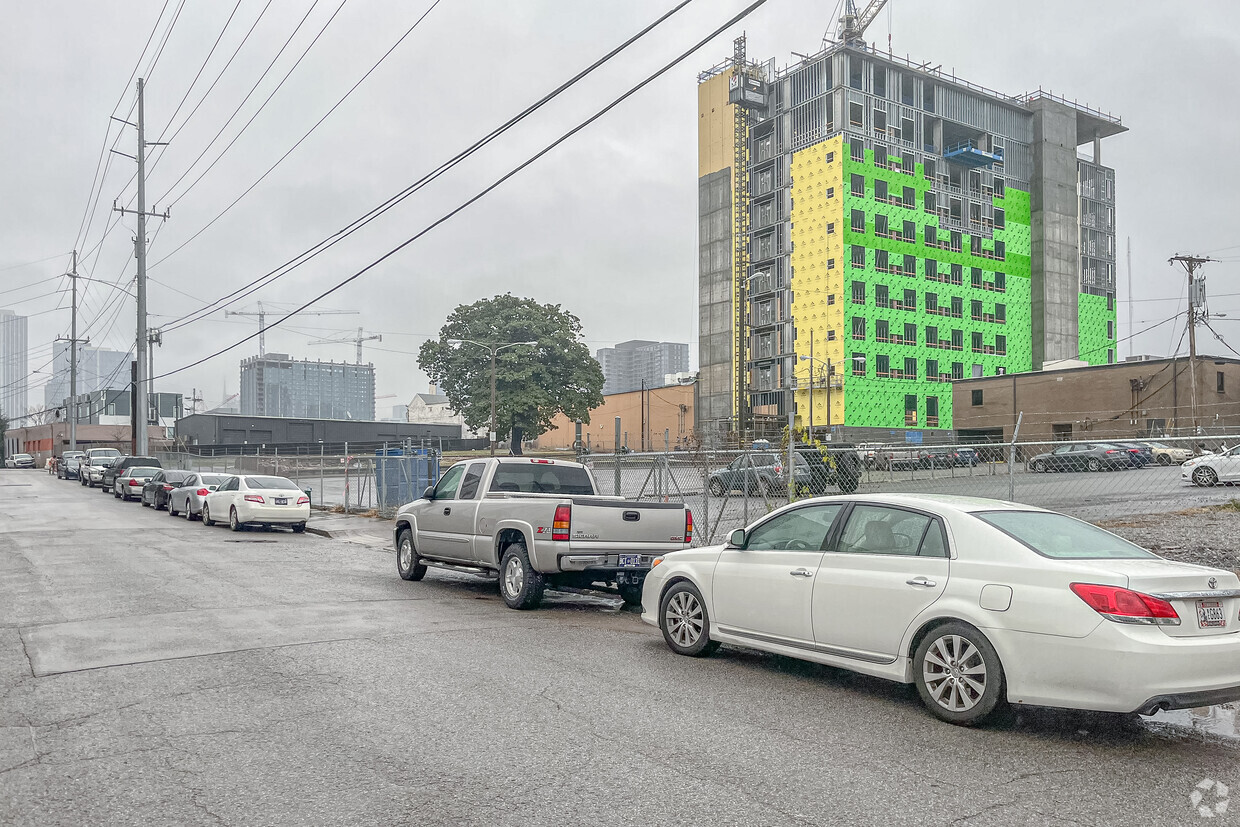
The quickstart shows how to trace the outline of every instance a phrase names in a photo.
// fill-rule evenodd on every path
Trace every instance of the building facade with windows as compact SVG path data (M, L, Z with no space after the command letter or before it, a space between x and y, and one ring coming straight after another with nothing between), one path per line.
M1101 163L1100 139L1125 131L1118 118L1039 92L1010 97L855 44L833 46L782 70L745 60L742 41L735 57L699 77L699 355L701 378L698 432L706 436L783 427L793 403L799 428L848 426L850 438L889 438L892 430L952 429L951 380L1034 370L1046 362L1072 358L1099 365L1115 361L1115 172Z
M602 368L605 380L602 392L606 395L639 390L643 387L650 388L664 385L666 375L687 372L689 367L689 357L688 344L639 340L632 340L619 343L613 347L599 349L595 355Z
M373 365L302 360L293 360L287 354L269 353L264 356L252 357L241 362L240 414L250 416L298 417L321 419L346 419L370 421L375 420L375 381Z
M0 309L0 412L12 421L15 417L24 416L28 409L28 365L27 361L28 343L27 317L19 315L10 310Z
M130 377L130 354L116 350L79 345L77 350L78 370L76 389L79 395L127 383ZM66 341L57 341L54 345L53 376L44 387L44 407L48 409L63 406L70 395L70 344Z

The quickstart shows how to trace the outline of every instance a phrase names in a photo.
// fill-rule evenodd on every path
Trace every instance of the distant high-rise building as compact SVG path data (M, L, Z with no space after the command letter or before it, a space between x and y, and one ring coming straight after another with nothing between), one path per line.
M664 375L687 371L689 362L688 345L683 343L658 342L642 340L631 340L617 344L615 347L598 349L596 356L602 367L605 379L602 394L620 393L641 389L644 381L645 387L658 387L665 384Z
M102 389L119 387L127 383L130 376L129 363L132 357L127 353L106 348L79 346L77 356L78 362L77 391L79 395L91 393ZM70 344L66 341L57 341L54 346L53 377L44 387L44 408L60 407L70 397Z
M245 415L365 420L375 420L375 381L373 365L301 360L293 360L286 354L270 353L241 361L240 414Z
M10 419L26 414L28 402L27 392L28 372L27 354L28 346L27 317L19 315L10 310L0 309L0 412Z

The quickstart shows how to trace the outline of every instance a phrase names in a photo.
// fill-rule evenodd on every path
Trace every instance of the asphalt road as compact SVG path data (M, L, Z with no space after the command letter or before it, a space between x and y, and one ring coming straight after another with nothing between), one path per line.
M1156 720L1032 710L1007 724L969 731L932 720L909 689L791 660L727 647L705 661L675 657L653 631L605 597L559 596L542 611L508 611L491 582L433 571L419 584L397 579L391 553L308 535L206 528L32 472L0 471L0 823L7 825L104 824L747 824L1201 824L1188 796L1204 780L1240 785L1240 744L1233 710L1215 709ZM1209 823L1240 821L1240 805Z

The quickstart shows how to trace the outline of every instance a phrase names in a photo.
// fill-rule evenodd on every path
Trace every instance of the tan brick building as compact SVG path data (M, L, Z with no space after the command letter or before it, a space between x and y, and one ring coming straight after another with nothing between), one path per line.
M693 439L695 385L673 385L663 387L604 396L604 404L590 412L590 422L582 425L582 442L593 453L609 453L615 450L615 417L621 418L621 445L627 444L631 451L663 451L666 443L672 448L687 447ZM576 423L560 413L554 420L552 429L538 437L533 446L538 449L572 449L575 441Z
M1193 432L1193 381L1187 357L1175 357L958 380L952 383L954 426L960 440L1011 441L1018 414L1023 411L1019 440L1036 441L1189 435ZM1240 359L1199 356L1196 367L1197 422L1204 434L1240 434Z

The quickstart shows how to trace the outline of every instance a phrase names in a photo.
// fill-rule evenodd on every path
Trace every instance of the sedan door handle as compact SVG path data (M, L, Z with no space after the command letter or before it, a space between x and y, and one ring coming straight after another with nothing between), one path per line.
M813 572L807 569L803 568L798 568L800 569L793 570L789 572L790 575L796 577L803 577L807 578L813 576Z
M916 586L931 588L937 586L936 582L925 577L918 577L906 581L906 584Z
M451 511L451 507L446 507L443 509L443 513L445 516L450 515Z

